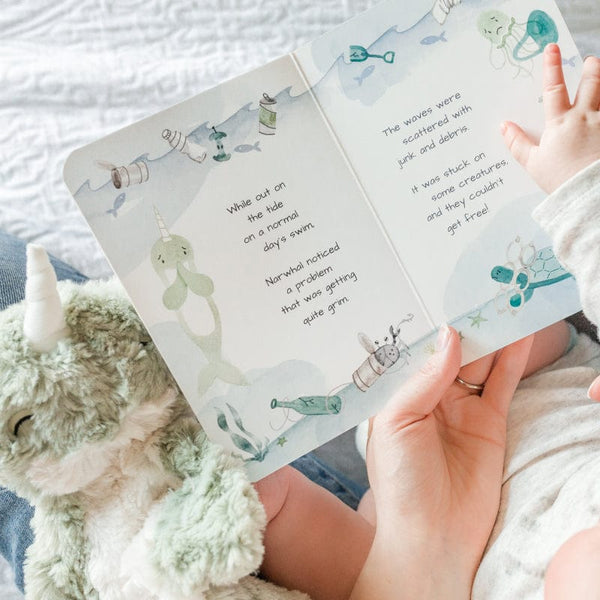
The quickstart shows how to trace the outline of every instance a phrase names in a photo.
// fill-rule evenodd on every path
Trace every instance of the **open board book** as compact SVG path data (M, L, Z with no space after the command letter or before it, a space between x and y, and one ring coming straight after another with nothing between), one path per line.
M572 90L583 63L556 5L550 0L387 0L307 46L74 152L65 166L66 182L184 393L210 437L245 458L252 479L263 476L374 414L433 351L438 327L447 322L461 333L464 364L579 310L576 284L555 259L549 242L530 217L531 210L544 197L504 147L498 127L503 120L512 119L538 134L543 124L541 100L542 50L551 41L561 44L567 81Z

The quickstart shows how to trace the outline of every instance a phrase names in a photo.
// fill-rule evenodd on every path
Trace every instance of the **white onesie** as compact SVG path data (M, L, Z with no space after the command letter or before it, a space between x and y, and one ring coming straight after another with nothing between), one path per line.
M472 595L473 600L526 600L543 598L545 571L554 554L569 537L600 522L600 404L587 399L587 390L600 371L600 346L584 335L579 335L576 344L567 354L551 365L522 381L517 390L509 412L507 448L499 515L475 580ZM560 187L534 211L534 217L552 237L556 254L560 261L577 279L583 307L587 317L597 325L600 321L600 160Z

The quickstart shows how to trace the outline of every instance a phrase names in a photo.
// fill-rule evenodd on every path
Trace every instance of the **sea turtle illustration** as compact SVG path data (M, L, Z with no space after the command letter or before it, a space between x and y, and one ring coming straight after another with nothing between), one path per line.
M551 247L544 247L536 253L534 249L530 254L531 258L527 261L522 261L520 268L513 263L503 266L498 265L493 267L491 274L492 279L504 285L499 294L505 295L510 294L508 301L512 309L519 309L532 298L535 289L555 284L573 276L558 262Z
M166 288L162 298L164 306L168 309L176 312L178 321L187 335L201 350L209 363L201 369L198 378L198 392L201 397L217 378L225 382L237 385L247 385L247 381L241 371L222 358L222 326L219 310L213 298L214 284L209 276L198 273L194 261L194 253L191 243L184 237L172 234L168 231L158 210L154 207L155 217L162 237L154 243L151 252L151 261L154 269L163 282ZM188 292L204 298L213 317L214 329L207 335L194 334L180 310L188 297ZM166 272L175 270L175 279L171 284Z

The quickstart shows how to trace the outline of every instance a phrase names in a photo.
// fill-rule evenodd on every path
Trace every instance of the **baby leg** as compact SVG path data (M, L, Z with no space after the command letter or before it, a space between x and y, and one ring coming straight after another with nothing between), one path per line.
M255 486L266 511L268 523L264 538L265 554L261 572L268 580L288 588L304 591L314 600L340 600L348 598L369 551L374 533L373 527L357 513L329 492L311 481L292 467L285 467L258 482Z

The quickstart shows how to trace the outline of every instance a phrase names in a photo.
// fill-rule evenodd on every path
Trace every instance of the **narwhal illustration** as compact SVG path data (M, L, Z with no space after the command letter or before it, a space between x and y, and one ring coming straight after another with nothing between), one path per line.
M212 295L214 291L213 281L206 275L198 273L194 261L194 254L191 244L186 238L170 233L156 207L153 208L161 237L153 246L151 252L151 261L154 269L166 287L162 300L165 307L176 312L178 321L187 335L203 353L209 363L200 370L198 377L198 392L201 397L217 379L236 385L247 385L247 380L239 369L224 360L222 356L222 326L219 311ZM205 335L196 334L191 329L180 309L188 297L188 292L204 298L213 317L214 323L213 331ZM175 270L175 279L171 284L167 275L168 270Z

